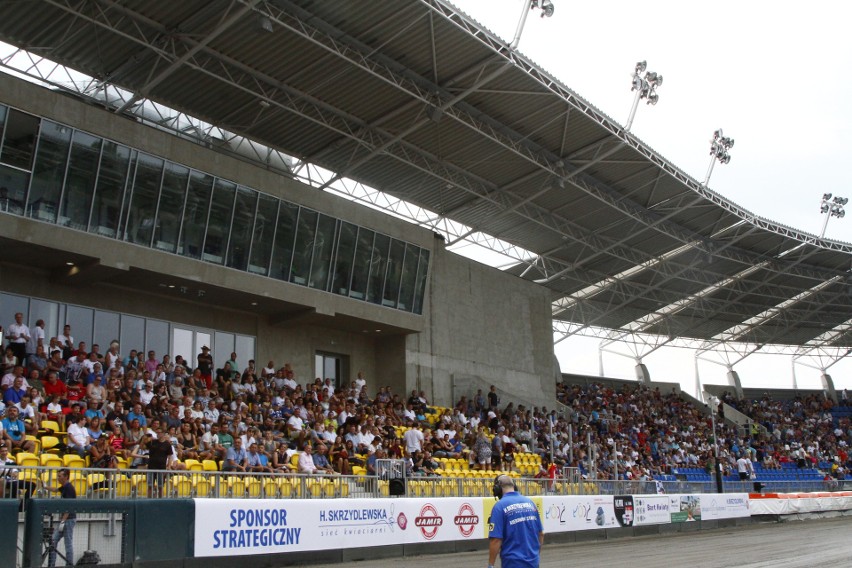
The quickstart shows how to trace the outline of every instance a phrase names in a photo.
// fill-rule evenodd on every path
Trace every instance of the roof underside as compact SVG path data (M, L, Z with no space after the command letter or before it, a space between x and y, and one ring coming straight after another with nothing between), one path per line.
M841 332L824 341L823 334L852 319L849 275L851 248L755 217L698 184L585 101L447 3L437 0L318 2L309 0L155 1L14 0L0 3L0 39L135 93L138 100L153 100L380 190L537 254L509 271L553 290L554 317L579 324L702 339L803 345L813 341L852 347L852 338Z

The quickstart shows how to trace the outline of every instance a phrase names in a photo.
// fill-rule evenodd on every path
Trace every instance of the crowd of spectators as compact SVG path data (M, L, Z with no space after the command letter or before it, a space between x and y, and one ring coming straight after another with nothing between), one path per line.
M680 468L714 469L714 436L710 414L674 392L667 393L639 384L623 384L618 390L599 384L584 386L558 383L556 397L564 411L502 403L495 387L462 398L451 408L431 407L424 392L412 391L407 397L380 385L371 399L363 372L350 384L339 386L326 377L300 382L290 364L239 362L236 352L217 360L206 345L190 360L131 349L124 353L116 340L103 353L99 346L74 341L70 324L56 337L46 338L42 319L30 330L19 315L3 334L8 343L2 362L0 439L14 451L33 451L33 443L25 435L37 433L43 420L52 420L68 434L66 450L88 458L93 467L116 468L120 460L135 468L182 469L187 460L215 460L223 471L320 474L350 474L358 468L374 474L378 458L404 459L411 475L436 475L440 458L466 459L471 469L512 470L514 454L530 452L541 455L543 471L574 466L585 478L647 480L677 473ZM848 445L852 428L848 417L833 421L830 403L818 397L797 398L791 401L736 400L727 393L722 400L752 418L756 426L742 431L720 416L716 429L721 468L727 476L743 456L769 470L791 461L804 468L831 461L831 474L842 479L849 465Z

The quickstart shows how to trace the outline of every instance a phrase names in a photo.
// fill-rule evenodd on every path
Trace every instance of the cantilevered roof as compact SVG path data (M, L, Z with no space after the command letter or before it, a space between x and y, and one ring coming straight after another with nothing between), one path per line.
M553 290L555 318L584 325L702 339L803 345L820 336L835 346L852 346L843 324L852 320L849 277L852 245L826 240L762 219L706 189L540 68L446 2L435 0L317 2L309 0L180 0L9 0L0 4L0 39L134 93L134 98L114 106L113 112L130 112L141 99L153 100L380 190L537 254L509 271Z

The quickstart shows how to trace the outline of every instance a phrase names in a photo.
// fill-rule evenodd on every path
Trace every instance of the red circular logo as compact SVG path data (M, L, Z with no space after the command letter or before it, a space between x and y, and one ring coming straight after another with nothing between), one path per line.
M419 528L425 539L430 540L434 538L443 522L442 518L437 511L432 505L427 503L422 508L419 514L415 519L415 525Z
M460 508L457 514L454 518L454 523L458 528L463 537L470 537L474 531L479 522L479 517L475 513L474 509L468 503L464 503Z
M404 531L407 527L407 518L404 514L401 511L397 518L397 525Z

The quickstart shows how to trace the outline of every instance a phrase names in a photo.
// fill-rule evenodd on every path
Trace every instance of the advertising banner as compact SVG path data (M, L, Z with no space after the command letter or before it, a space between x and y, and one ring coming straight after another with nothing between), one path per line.
M662 495L643 495L639 496L633 496L634 516L634 526L639 526L659 524L667 524L672 522L671 515L671 502L668 496Z
M749 503L749 497L747 493L727 493L723 494L704 494L700 495L701 507L701 515L704 520L709 520L746 517L750 516Z
M196 499L195 557L263 554L327 549L330 541L340 548L350 548L422 542L434 542L483 538L485 523L482 498L439 498L435 499L352 499L286 500Z
M545 533L612 528L621 526L617 520L614 505L614 498L610 495L591 495L587 496L545 496L541 498L543 507L542 521Z
M701 504L699 495L669 495L670 509L670 523L689 522L696 521L701 519L702 513Z

